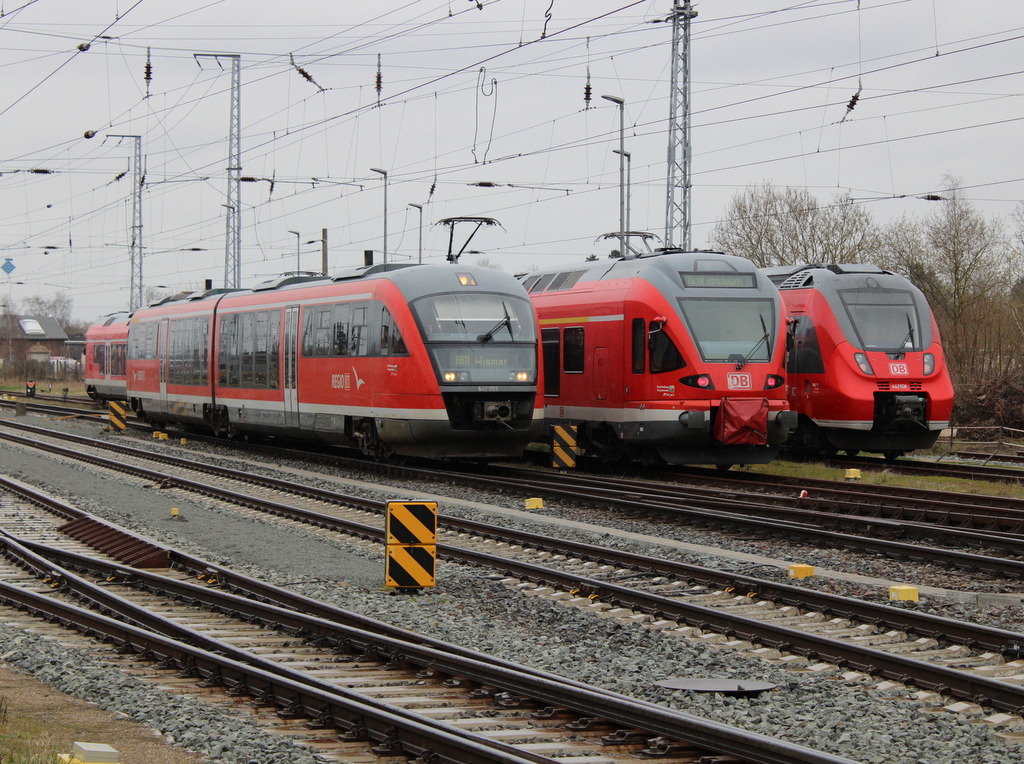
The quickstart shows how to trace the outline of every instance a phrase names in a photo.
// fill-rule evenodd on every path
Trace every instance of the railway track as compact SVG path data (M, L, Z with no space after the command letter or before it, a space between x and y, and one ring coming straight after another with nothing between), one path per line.
M823 512L821 499L808 501L793 496L729 493L690 486L661 486L647 482L581 475L545 474L535 470L508 467L497 469L495 477L478 472L454 472L399 466L383 469L432 480L451 479L486 487L574 499L583 498L620 509L645 513L660 512L682 521L718 525L726 518L733 524L766 533L784 532L819 545L856 549L900 559L944 563L961 568L979 570L998 577L1024 579L1024 535L995 527L987 514L973 524L986 530L952 527L945 522L927 522L928 516L915 520L881 518L875 508L853 514L847 501L844 512ZM919 541L937 541L970 549L992 550L1002 557L924 545ZM84 438L76 442L89 443L109 451L139 455L136 449ZM151 454L147 458L195 468L189 460ZM7 420L4 426L39 433L36 428ZM353 462L347 458L320 457L333 464Z
M153 681L166 682L170 672L207 692L222 687L224 699L245 697L254 708L273 710L273 723L297 736L303 721L305 743L326 758L347 761L355 743L366 740L375 756L418 756L421 762L472 764L479 762L621 762L654 756L669 764L698 761L777 762L836 764L849 761L513 665L495 658L405 633L256 581L125 532L26 487L7 482L28 504L0 509L0 526L17 525L20 533L0 535L5 564L0 565L0 600L9 606L114 641L121 652L146 662L113 661ZM151 568L121 565L70 539L70 534Z
M760 658L809 671L824 671L839 666L940 692L1009 712L1024 708L1024 666L1020 634L971 625L883 605L809 591L800 587L583 544L444 516L444 537L438 551L444 558L495 569L508 575L507 583L541 595L567 599L573 604L693 639L749 650ZM202 492L266 518L268 513L379 543L383 537L382 502L258 478L264 490L274 490L275 499L257 499L250 488L241 492L238 487L248 476L235 473L214 480L207 471L201 480L147 470L145 479ZM231 480L233 488L217 487L220 480ZM283 491L294 494L285 503Z

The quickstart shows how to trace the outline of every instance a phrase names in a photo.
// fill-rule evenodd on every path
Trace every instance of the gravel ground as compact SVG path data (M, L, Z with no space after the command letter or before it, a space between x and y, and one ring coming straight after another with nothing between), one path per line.
M384 588L381 555L312 537L304 531L265 525L195 501L182 501L153 486L134 486L94 475L83 468L0 444L4 473L42 487L87 509L146 533L169 544L363 614L602 687L867 763L992 764L1024 761L1024 745L1005 743L983 724L908 700L912 688L879 692L867 682L845 680L837 673L813 676L776 667L731 649L720 649L639 627L602 619L545 600L518 595L489 578L487 572L438 564L438 586L415 595L397 595ZM209 751L213 761L227 764L312 762L315 758L220 711L182 706L182 699L165 697L143 685L97 666L89 657L67 655L63 648L0 625L0 651L5 660L75 695L89 693L89 700L146 722L187 747ZM668 678L756 679L777 684L778 689L750 699L668 690L653 683ZM1020 630L1019 608L981 609L924 601L915 607ZM409 491L413 497L432 492L520 509L521 498L488 496L462 487L433 485L384 487L381 500ZM792 559L793 550L786 542L731 538L732 544L763 555ZM874 560L852 566L841 552L821 551L824 557L805 560L812 564L843 569L875 566ZM693 543L720 543L723 539L705 529L690 534L677 526L670 533ZM99 437L98 426L54 421L48 424ZM643 521L621 521L637 531L656 535L659 527ZM726 561L679 555L689 561L729 566ZM170 521L170 506L177 506L187 522ZM133 439L133 444L157 448L148 441ZM583 509L568 507L568 515L579 515ZM307 573L311 565L318 571L314 581ZM442 512L456 514L455 507L442 506Z

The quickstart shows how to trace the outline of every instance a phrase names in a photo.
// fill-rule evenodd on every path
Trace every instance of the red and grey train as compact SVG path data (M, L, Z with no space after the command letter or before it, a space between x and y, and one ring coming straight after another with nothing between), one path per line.
M574 427L580 449L608 460L631 459L717 465L764 463L773 459L797 420L787 401L784 371L786 320L778 289L746 259L717 253L660 251L638 256L535 271L522 278L537 311L542 337L546 422L544 438L550 441L556 428Z
M799 423L791 441L796 448L824 454L874 452L892 460L912 450L931 447L949 423L954 397L937 327L924 295L903 277L873 265L814 265L765 268L766 275L778 286L790 317L788 375L789 403L799 415Z
M103 322L92 325L86 332L86 350L84 372L86 391L91 398L99 400L126 400L127 381L126 364L129 313L115 313L105 318Z
M127 324L126 388L118 393L99 372L110 340L103 332L120 330L126 324L93 327L87 337L87 383L96 398L126 398L137 415L152 423L205 427L219 433L313 438L383 457L391 454L437 458L494 458L520 455L542 429L543 401L539 396L538 338L535 314L521 284L511 276L483 267L377 264L326 278L291 276L246 290L212 290L175 297L134 312Z

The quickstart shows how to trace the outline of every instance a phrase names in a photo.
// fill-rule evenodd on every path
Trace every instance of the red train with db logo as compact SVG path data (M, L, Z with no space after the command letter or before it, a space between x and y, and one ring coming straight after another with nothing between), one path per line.
M92 328L87 336L87 367L96 369L90 389L97 398L124 398L139 417L156 425L174 424L201 427L227 435L263 435L309 438L350 447L381 458L394 454L438 458L494 458L519 456L542 429L543 403L538 394L538 335L535 315L522 285L511 276L481 267L389 264L363 267L328 278L292 276L244 290L211 290L177 296L134 312L128 323ZM100 369L109 352L103 330L126 333L125 385L122 391L102 383Z
M937 326L923 294L903 277L872 265L816 265L765 268L765 273L778 286L790 316L788 374L788 394L791 407L799 413L799 423L791 441L796 448L827 454L876 452L891 460L913 450L931 447L950 420L954 396Z
M583 452L610 460L633 459L721 466L769 462L797 422L787 400L784 373L786 320L778 289L746 259L717 253L661 250L638 256L534 271L522 278L537 311L542 340L546 423L544 439L550 442L570 428Z
M127 381L126 370L126 359L129 313L116 313L109 316L102 322L89 327L86 333L86 351L84 371L84 379L87 395L96 400L126 400Z

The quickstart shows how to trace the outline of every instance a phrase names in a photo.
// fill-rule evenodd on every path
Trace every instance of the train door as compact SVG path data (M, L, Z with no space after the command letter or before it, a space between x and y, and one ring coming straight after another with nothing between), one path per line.
M607 400L608 396L608 377L609 373L608 358L608 348L600 347L595 349L593 357L594 365L594 374L593 381L595 398L600 401Z
M285 307L285 317L283 359L284 371L283 375L284 409L285 427L299 427L298 397L297 393L298 343L298 306L293 305Z
M169 409L167 385L168 381L169 349L169 319L165 317L160 320L157 337L157 356L159 367L159 397L160 403L159 410L166 413Z

